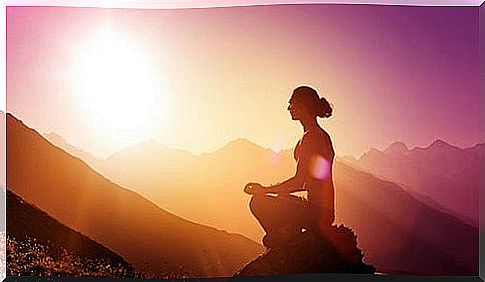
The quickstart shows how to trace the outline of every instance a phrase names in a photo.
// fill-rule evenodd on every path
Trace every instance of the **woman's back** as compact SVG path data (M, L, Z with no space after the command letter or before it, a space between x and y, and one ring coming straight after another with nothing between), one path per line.
M302 162L305 167L299 168L307 171L307 176L304 184L304 188L308 194L308 201L316 220L328 223L332 223L334 218L334 190L332 178L332 168L335 154L330 137L327 132L319 127L315 127L305 132L302 138L295 147L294 156L298 163Z

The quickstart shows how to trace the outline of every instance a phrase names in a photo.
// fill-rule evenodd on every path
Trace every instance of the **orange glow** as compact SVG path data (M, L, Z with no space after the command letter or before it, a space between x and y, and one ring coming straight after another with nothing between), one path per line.
M92 40L78 46L75 50L76 54L72 77L73 92L83 108L87 118L100 131L105 133L112 137L112 141L118 145L125 146L138 142L149 137L152 132L150 126L155 116L161 108L154 108L158 104L166 104L166 94L159 88L160 78L156 77L153 64L140 47L130 42L123 40L108 28L98 33Z

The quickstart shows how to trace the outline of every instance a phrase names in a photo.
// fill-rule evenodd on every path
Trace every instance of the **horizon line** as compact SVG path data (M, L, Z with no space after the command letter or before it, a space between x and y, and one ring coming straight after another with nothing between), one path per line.
M83 151L96 159L101 161L109 159L112 156L126 149L136 147L143 143L150 142L158 143L160 145L166 147L171 150L177 150L186 152L194 156L201 156L205 154L212 154L218 152L229 144L239 140L245 141L261 148L261 149L268 150L276 154L279 154L285 151L291 150L295 147L283 148L277 150L264 146L245 137L239 137L231 139L215 149L211 150L206 150L199 152L195 152L189 149L175 146L168 145L152 137L140 141L134 144L122 148L107 155L107 157L101 157L97 154L95 154L91 151L71 143L63 136L55 131L47 132L43 132L27 124L20 118L10 112L3 112L0 108L0 114L5 115L5 128L7 121L7 115L11 115L15 119L21 122L25 126L35 131L47 141L55 146L59 146L53 143L46 136L53 134L61 138L67 145L72 146L79 150ZM380 151L383 151L395 143L402 143L407 147L409 151L418 148L424 149L429 147L438 141L441 141L449 145L463 150L471 148L481 144L485 144L485 142L477 142L470 146L464 147L458 146L449 142L439 137L435 137L431 143L421 146L410 146L403 141L397 140L392 142L383 148L370 147L362 153L355 155L351 154L335 155L336 160L338 158L352 157L358 159L368 152L373 149Z
M154 138L148 138L140 141L132 145L124 147L121 149L110 154L104 158L100 158L91 152L70 143L62 136L53 131L48 133L38 133L48 141L51 142L46 136L49 135L54 134L58 136L68 145L72 146L89 154L99 160L107 160L112 156L124 150L136 147L143 143L152 142L171 150L181 151L197 157L207 154L213 154L223 149L231 143L241 140L261 148L261 149L270 151L275 154L280 154L285 151L290 151L294 149L294 147L284 148L277 150L267 147L244 137L240 137L232 139L215 149L198 152L185 148L168 145ZM335 159L340 159L350 157L358 159L367 153L371 150L377 150L382 152L391 146L396 143L403 143L409 151L417 149L427 149L437 142L441 141L450 146L463 150L472 148L478 145L485 144L478 142L471 146L461 147L444 140L441 138L436 138L429 144L421 146L409 146L402 141L394 141L382 148L371 147L357 156L351 154L335 155Z

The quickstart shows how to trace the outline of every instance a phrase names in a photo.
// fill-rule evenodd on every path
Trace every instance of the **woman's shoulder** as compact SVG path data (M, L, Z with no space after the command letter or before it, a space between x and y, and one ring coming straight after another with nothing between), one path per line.
M310 130L303 135L302 144L308 150L314 150L326 155L327 154L334 154L332 142L329 134L325 130L321 129L314 130Z
M309 142L313 141L316 142L320 141L330 142L331 139L329 134L323 129L322 128L318 128L316 129L308 130L308 131L304 133L303 140L308 140Z

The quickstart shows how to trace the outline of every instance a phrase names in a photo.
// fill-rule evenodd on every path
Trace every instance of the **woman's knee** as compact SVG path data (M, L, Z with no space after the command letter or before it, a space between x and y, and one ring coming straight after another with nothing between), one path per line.
M249 201L249 206L250 210L254 213L255 210L259 210L258 209L260 205L259 201L260 202L261 201L259 196L253 195L251 198L250 203Z
M257 213L262 210L266 208L270 204L271 200L270 196L264 195L253 195L251 199L249 205L250 209L254 214L255 212Z

